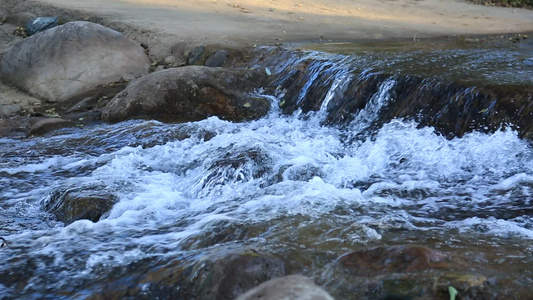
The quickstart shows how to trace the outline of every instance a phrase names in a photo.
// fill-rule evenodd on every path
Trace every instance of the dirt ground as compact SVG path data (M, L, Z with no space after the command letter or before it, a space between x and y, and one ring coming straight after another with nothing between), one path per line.
M85 10L151 29L174 34L186 39L193 39L207 43L268 44L301 41L347 41L366 39L421 38L449 35L462 35L508 33L533 31L533 11L524 9L491 7L469 3L462 0L194 0L38 0L43 2Z

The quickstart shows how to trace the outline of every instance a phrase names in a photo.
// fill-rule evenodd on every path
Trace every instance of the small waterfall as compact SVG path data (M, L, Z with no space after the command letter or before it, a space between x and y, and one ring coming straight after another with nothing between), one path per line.
M286 60L281 64L276 59L280 54L275 51L256 64L271 66L277 72L273 76L269 93L280 98L280 106L284 114L291 114L297 111L304 115L313 112L319 113L322 124L343 126L355 122L360 125L352 126L357 133L374 125L375 129L395 118L413 119L423 126L431 126L447 137L461 136L474 130L490 132L509 126L519 132L522 137L533 138L533 108L530 104L533 99L533 90L527 85L490 85L480 86L445 80L436 76L425 78L413 75L389 74L367 65L368 60L357 55L346 56L313 52L293 52L292 56L283 55Z
M388 105L392 98L391 92L395 86L396 82L393 78L389 78L381 83L378 88L378 91L369 99L364 108L358 111L354 117L354 120L350 129L351 134L356 135L363 132L365 130L370 126L377 120L380 113L384 107Z

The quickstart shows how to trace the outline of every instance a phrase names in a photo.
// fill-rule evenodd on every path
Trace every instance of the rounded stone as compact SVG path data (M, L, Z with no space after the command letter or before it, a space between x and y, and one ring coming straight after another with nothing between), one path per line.
M45 31L25 39L13 45L3 56L1 62L1 74L4 80L8 81L35 96L53 102L63 102L92 91L103 85L122 80L130 80L148 73L149 65L149 60L141 46L135 43L120 33L104 26L90 22L79 21L67 23Z

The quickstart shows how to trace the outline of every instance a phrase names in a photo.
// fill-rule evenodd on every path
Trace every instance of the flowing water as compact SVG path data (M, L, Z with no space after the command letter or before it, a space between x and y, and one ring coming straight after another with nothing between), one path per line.
M358 64L368 66L391 73L397 73L413 75L421 75L425 77L435 76L441 79L452 80L478 85L491 84L518 84L531 85L532 79L533 58L531 52L533 45L533 39L524 39L520 36L503 37L445 39L413 42L409 41L402 41L378 43L327 43L312 45L301 45L302 48L342 54L349 56L358 55ZM516 43L511 43L508 39L513 39Z
M490 275L503 277L522 289L528 289L533 279L533 147L510 129L487 133L475 131L458 138L447 139L430 127L419 127L415 121L396 119L371 129L366 125L378 116L391 83L384 82L375 96L353 121L341 126L323 126L327 104L316 112L281 114L276 97L270 97L274 105L268 116L253 122L231 123L214 117L193 123L173 124L139 120L110 125L99 123L83 129L63 129L46 136L22 140L0 139L0 235L9 242L9 247L0 248L0 298L85 298L100 288L96 283L111 280L114 272L127 279L138 266L153 270L173 259L194 261L207 252L249 248L302 260L305 266L302 272L311 277L320 274L324 267L343 254L359 249L382 245L416 244L453 252L475 262L495 268ZM115 195L118 202L97 222L80 220L66 226L43 208L53 191L70 188L95 189ZM371 130L372 134L353 139L354 133ZM342 78L332 83L331 91L342 84Z

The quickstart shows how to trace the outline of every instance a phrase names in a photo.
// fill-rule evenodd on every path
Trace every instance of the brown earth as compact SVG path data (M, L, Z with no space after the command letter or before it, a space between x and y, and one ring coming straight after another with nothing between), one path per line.
M186 40L194 40L205 43L213 43L249 45L326 39L335 41L342 40L406 38L417 37L421 38L448 35L492 34L533 31L533 11L514 8L499 8L477 5L463 1L421 0L228 0L94 0L40 0L40 2L79 9L149 29L177 35Z

